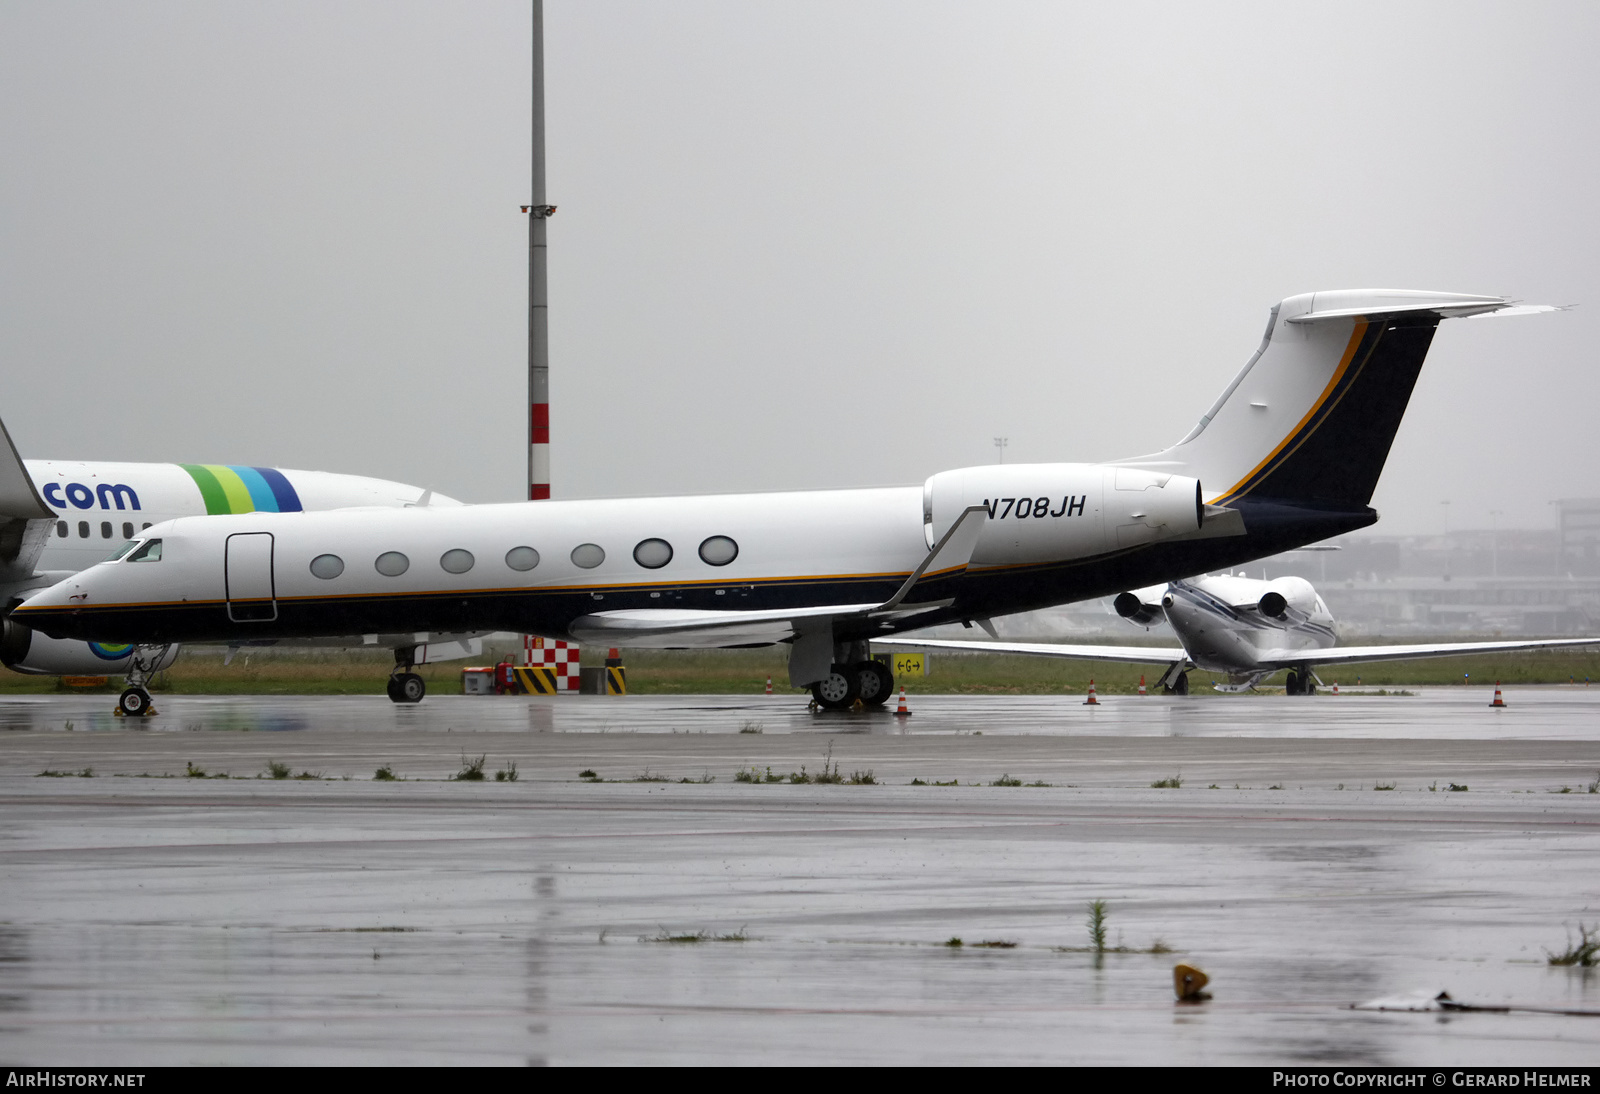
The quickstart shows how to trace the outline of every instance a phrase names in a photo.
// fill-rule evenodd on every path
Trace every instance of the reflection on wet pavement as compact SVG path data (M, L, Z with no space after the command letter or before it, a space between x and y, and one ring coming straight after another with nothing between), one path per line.
M1373 1013L1345 1009L1361 999L1427 986L1473 1002L1600 1008L1594 970L1549 968L1544 954L1599 905L1600 795L1586 793L1600 766L1600 696L1585 705L1554 690L1521 696L1537 734L1511 740L1481 729L1511 720L1459 706L1444 698L1367 699L1368 722L1345 722L1347 707L1317 703L1291 733L1269 715L1171 736L1176 701L1153 700L1151 721L1099 719L1097 734L1049 727L1082 716L1054 701L924 699L906 732L851 732L795 714L762 714L763 734L739 734L753 701L460 700L396 712L383 700L167 700L167 724L93 726L83 696L4 706L0 757L0 1056L22 1063L1287 1063L1592 1063L1598 1025L1551 1015ZM872 770L874 785L742 784L730 777L746 767L815 771L829 745L842 773ZM1215 999L1198 1007L1172 1001L1170 966L1183 956L1210 972ZM1108 901L1110 946L1171 952L1087 953L1086 902ZM463 756L481 753L489 773L515 760L518 781L446 782ZM258 779L272 759L323 779ZM1204 701L1192 707L1255 711L1257 702ZM373 782L379 764L391 764L410 781ZM39 771L87 768L95 777L38 778ZM1002 773L1052 786L990 786ZM1151 781L1181 774L1180 789L1152 789ZM187 766L235 778L183 778ZM617 782L580 782L584 768Z

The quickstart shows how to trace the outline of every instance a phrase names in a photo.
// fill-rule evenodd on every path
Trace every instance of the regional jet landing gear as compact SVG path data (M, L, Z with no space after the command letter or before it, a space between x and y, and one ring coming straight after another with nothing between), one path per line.
M158 646L136 646L131 655L126 679L127 686L118 699L118 712L124 716L139 717L154 713L151 704L151 697L147 689L148 682L166 658L171 647L165 644Z
M411 671L415 663L415 647L401 647L394 650L396 664L387 683L387 696L395 703L416 703L422 700L426 692L425 683L421 677Z

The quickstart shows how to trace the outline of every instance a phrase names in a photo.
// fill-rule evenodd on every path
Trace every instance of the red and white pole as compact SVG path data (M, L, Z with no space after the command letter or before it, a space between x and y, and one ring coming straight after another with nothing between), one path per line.
M529 295L528 342L529 393L528 446L528 498L532 501L550 499L548 344L548 287L546 223L556 208L546 203L544 77L542 0L532 0L532 111L531 204L522 208L529 217Z

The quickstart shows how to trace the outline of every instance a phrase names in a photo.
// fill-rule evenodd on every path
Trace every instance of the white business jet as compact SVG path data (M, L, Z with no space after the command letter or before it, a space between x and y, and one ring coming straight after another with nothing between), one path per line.
M284 513L361 507L460 506L458 501L406 484L362 476L248 466L87 461L21 460L4 425L0 422L0 615L0 662L18 673L34 675L124 675L137 651L133 644L49 638L14 620L8 611L28 596L104 559L117 547L157 525L185 516L212 514ZM431 660L469 655L472 640L452 634L430 642ZM150 673L171 665L178 652L174 644L148 660ZM380 636L395 644L416 645L414 634Z
M1319 682L1315 668L1345 664L1600 645L1600 637L1337 647L1333 616L1310 583L1297 576L1258 581L1239 575L1208 575L1119 594L1112 604L1119 616L1147 629L1162 620L1170 624L1181 645L1177 647L1090 645L896 638L895 646L1003 653L1168 666L1158 683L1170 693L1188 694L1188 672L1196 668L1225 675L1226 681L1213 684L1218 691L1246 691L1282 669L1289 669L1284 688L1288 695L1314 694Z
M1449 318L1555 310L1492 297L1399 290L1347 290L1294 296L1273 307L1262 345L1189 434L1164 452L1105 464L1057 463L974 467L937 473L920 486L840 491L526 503L286 516L268 513L180 519L145 530L113 558L30 598L14 612L29 625L58 637L148 645L397 632L508 630L620 646L668 648L790 644L789 680L832 709L887 700L893 679L870 655L870 642L938 623L978 621L1226 568L1373 524L1372 494L1439 321ZM400 702L422 698L422 680L402 661L391 677L390 696ZM144 702L141 679L131 675L123 704Z

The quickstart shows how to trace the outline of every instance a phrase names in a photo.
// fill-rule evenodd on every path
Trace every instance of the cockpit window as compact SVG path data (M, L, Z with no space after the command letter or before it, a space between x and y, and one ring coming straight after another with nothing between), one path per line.
M162 542L159 538L143 542L132 554L128 556L126 561L130 563L159 561L162 556Z
M131 540L121 545L106 561L116 561L122 558L132 550L138 546L138 541Z

